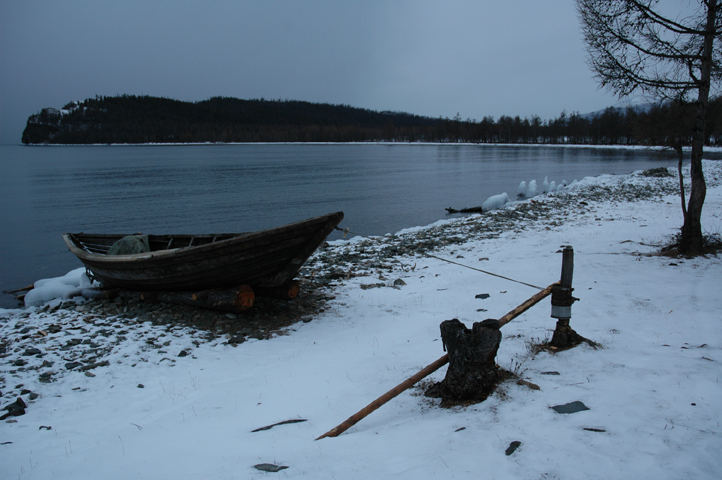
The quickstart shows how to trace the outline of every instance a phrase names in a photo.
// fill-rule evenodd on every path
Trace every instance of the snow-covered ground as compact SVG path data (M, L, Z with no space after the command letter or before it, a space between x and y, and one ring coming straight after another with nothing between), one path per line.
M27 389L40 396L28 401L27 414L0 422L0 479L88 478L117 479L372 478L522 478L526 479L623 478L718 479L722 470L722 298L722 260L715 256L679 260L650 254L678 230L681 220L679 198L671 194L659 200L580 202L555 218L534 220L490 238L474 238L436 250L434 255L545 287L559 278L562 244L575 246L575 303L571 325L581 334L603 345L599 350L584 346L558 353L534 353L533 345L549 339L554 326L548 299L505 326L497 363L542 388L536 391L510 380L483 403L443 410L417 387L402 394L337 438L313 439L443 354L438 323L454 317L467 323L499 317L535 293L535 289L422 255L398 257L393 270L350 278L335 288L335 299L312 322L295 325L285 335L230 346L220 341L196 342L197 331L145 323L114 329L114 319L86 318L83 313L36 307L20 310L0 310L0 333L7 353L23 338L43 337L43 344L26 357L26 367L53 358L56 371L79 343L91 337L101 351L108 336L123 335L123 342L104 352L106 361L84 371L71 369L43 384L36 369L17 367L0 358L3 390ZM705 162L710 180L702 223L712 234L722 232L722 163ZM606 176L576 184L578 190L625 182L643 188L655 178ZM561 415L549 407L579 400L590 410ZM483 216L444 221L445 231L467 228ZM266 463L289 467L276 473L258 471L253 465ZM250 430L284 420L308 419L255 433ZM511 456L504 453L513 440L522 444ZM149 335L164 348L148 348ZM395 286L366 287L399 279ZM429 378L443 379L444 367ZM5 395L2 407L15 400ZM330 248L346 248L341 240Z

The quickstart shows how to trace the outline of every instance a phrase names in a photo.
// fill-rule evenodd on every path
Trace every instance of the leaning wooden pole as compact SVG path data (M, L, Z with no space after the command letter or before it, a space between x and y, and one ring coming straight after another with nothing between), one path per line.
M448 353L433 362L414 375L382 395L362 409L337 426L315 439L318 440L327 437L335 437L339 435L368 415L422 379L448 363Z
M336 437L354 425L374 411L407 389L411 387L419 381L448 363L448 353L441 357L395 387L385 393L337 426L315 439L319 440L326 437ZM545 288L497 320L500 327L506 324L551 294L552 290L559 283L555 283Z
M551 294L554 287L558 285L558 281L548 286L531 297L517 307L498 319L499 327L503 326Z

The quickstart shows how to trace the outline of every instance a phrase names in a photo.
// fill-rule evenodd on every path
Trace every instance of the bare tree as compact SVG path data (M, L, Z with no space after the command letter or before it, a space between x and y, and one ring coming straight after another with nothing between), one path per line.
M621 97L637 92L648 94L660 99L693 100L696 104L692 133L691 166L691 189L680 237L679 250L684 253L699 253L704 246L701 224L701 214L706 192L706 186L701 163L705 138L705 120L709 102L710 91L717 87L722 76L719 44L722 32L722 0L675 0L661 2L657 0L577 0L577 6L587 47L589 63L603 87L609 88Z

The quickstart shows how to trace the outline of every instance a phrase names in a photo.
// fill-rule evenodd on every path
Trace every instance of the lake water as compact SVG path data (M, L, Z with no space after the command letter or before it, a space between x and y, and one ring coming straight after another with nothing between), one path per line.
M536 179L540 187L544 176L557 182L606 173L624 173L675 162L672 153L646 150L470 145L342 144L248 144L240 145L137 146L0 146L0 164L3 172L0 181L0 290L22 287L40 278L60 275L81 265L67 250L60 236L63 232L100 232L191 233L249 231L267 228L340 209L347 215L341 225L364 234L383 234L445 218L445 206L464 207L480 205L486 197L505 191L514 196L520 180ZM0 305L14 306L12 297L3 295Z

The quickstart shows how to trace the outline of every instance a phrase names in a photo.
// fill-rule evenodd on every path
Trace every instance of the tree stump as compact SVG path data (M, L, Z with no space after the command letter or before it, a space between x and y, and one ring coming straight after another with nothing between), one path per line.
M497 319L490 319L474 323L472 329L468 329L458 318L442 322L440 328L444 348L448 351L449 363L445 379L427 389L425 396L442 398L442 404L455 403L469 401L482 401L493 391L501 379L501 371L494 361L502 337Z

